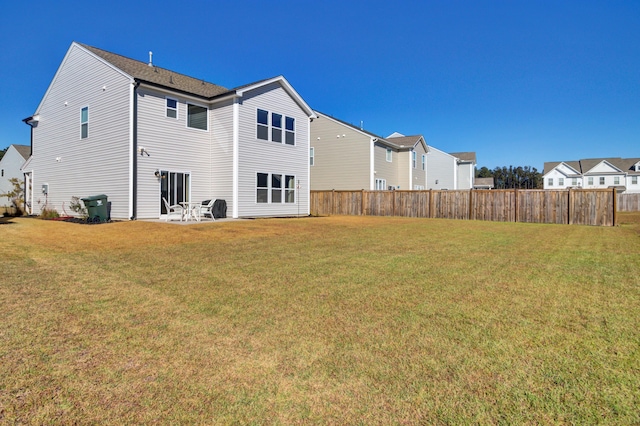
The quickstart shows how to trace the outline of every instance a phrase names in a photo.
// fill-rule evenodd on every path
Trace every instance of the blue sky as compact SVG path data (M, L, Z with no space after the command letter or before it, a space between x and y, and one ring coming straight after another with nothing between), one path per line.
M397 131L406 135L422 134L430 145L447 152L476 151L479 167L531 165L541 170L544 162L599 157L640 157L640 1L377 1L197 1L114 1L105 2L0 0L0 149L12 144L29 144L29 128L21 120L33 114L72 41L77 41L146 62L151 49L156 65L199 78L230 88L283 74L312 108L355 124L363 122L366 129L383 137Z

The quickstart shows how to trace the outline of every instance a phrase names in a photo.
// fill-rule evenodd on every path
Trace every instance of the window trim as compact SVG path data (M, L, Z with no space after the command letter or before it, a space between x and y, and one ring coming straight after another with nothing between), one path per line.
M558 186L564 186L564 178L560 177L559 179L558 177Z
M200 104L189 102L187 102L186 105L187 112L186 113L186 127L190 129L207 132L209 131L209 109L207 106ZM190 115L189 106L193 106L197 107L202 108L204 109L206 113L206 117L205 122L206 126L205 130L197 127L189 126L190 120L189 121Z
M89 135L89 125L90 121L89 116L89 107L90 106L86 105L82 107L81 106L80 123L80 139L88 139ZM83 111L85 111L86 109L86 122L83 118Z
M380 178L376 178L375 181L375 190L387 190L386 179Z
M589 176L591 177L588 177L588 185L594 185L594 180L593 176Z
M599 178L599 185L606 185L606 180L604 176L600 177Z
M555 180L551 177L549 178L548 179L547 185L550 186L554 186L553 181Z
M416 151L412 151L412 161L413 169L416 169L417 167L417 153Z
M393 152L391 148L386 148L386 161L388 162L392 162L393 160Z
M178 99L173 98L168 96L165 96L165 117L177 120L179 119L179 103ZM169 101L174 101L176 104L175 108L170 107L168 104ZM170 110L175 112L175 117L172 117L168 114Z
M422 154L422 169L423 171L426 170L426 155L424 154Z
M614 176L614 183L612 184L616 185L620 185L620 177L618 176Z
M637 185L638 183L638 176L631 176L631 184L633 185Z
M256 172L256 181L255 204L271 204L276 205L297 204L297 179L295 175L291 174L268 172ZM258 186L259 182L259 175L266 175L266 180L267 186ZM266 201L259 201L259 191L266 191ZM280 186L276 187L273 185L274 181L274 176L280 176ZM279 193L280 201L274 202L273 197L274 192ZM291 186L287 186L287 181Z
M256 129L255 137L257 141L264 141L271 142L283 145L296 146L296 142L295 117L291 117L279 112L276 112L256 107L255 123ZM259 122L261 112L266 113L266 123ZM274 121L277 115L280 119L280 126L274 125ZM263 134L266 130L266 138L260 137L261 129ZM274 140L274 137L277 133L279 140ZM290 122L292 125L292 129L287 128ZM290 140L294 143L289 143Z

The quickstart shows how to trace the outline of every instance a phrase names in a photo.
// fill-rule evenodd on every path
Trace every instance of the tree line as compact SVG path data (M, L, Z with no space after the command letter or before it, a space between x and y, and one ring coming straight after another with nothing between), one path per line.
M543 175L535 167L525 166L523 167L519 166L515 167L510 165L509 167L497 167L492 170L486 167L476 168L475 173L475 178L487 178L492 177L494 180L494 189L510 189L514 188L521 189L543 189Z

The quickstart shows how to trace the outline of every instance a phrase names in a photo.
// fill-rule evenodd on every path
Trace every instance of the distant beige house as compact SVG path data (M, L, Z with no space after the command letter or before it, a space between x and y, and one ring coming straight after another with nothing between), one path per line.
M548 162L544 164L544 189L587 188L609 188L616 187L619 192L632 193L640 193L640 158L618 158L605 158L585 159L574 161Z
M395 133L386 138L377 135L328 115L315 111L317 117L311 122L310 163L310 186L312 190L325 190L329 189L344 190L415 190L426 189L426 171L427 145L422 135L408 136Z

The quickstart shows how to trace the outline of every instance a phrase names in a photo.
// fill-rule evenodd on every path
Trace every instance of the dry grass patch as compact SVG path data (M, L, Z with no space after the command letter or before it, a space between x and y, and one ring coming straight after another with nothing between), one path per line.
M639 362L640 240L634 215L622 227L610 228L369 217L341 217L211 223L180 227L160 223L126 222L89 226L18 218L0 227L5 282L0 287L0 313L5 324L0 333L0 422L15 423L332 423L415 424L448 423L637 423L640 394Z

